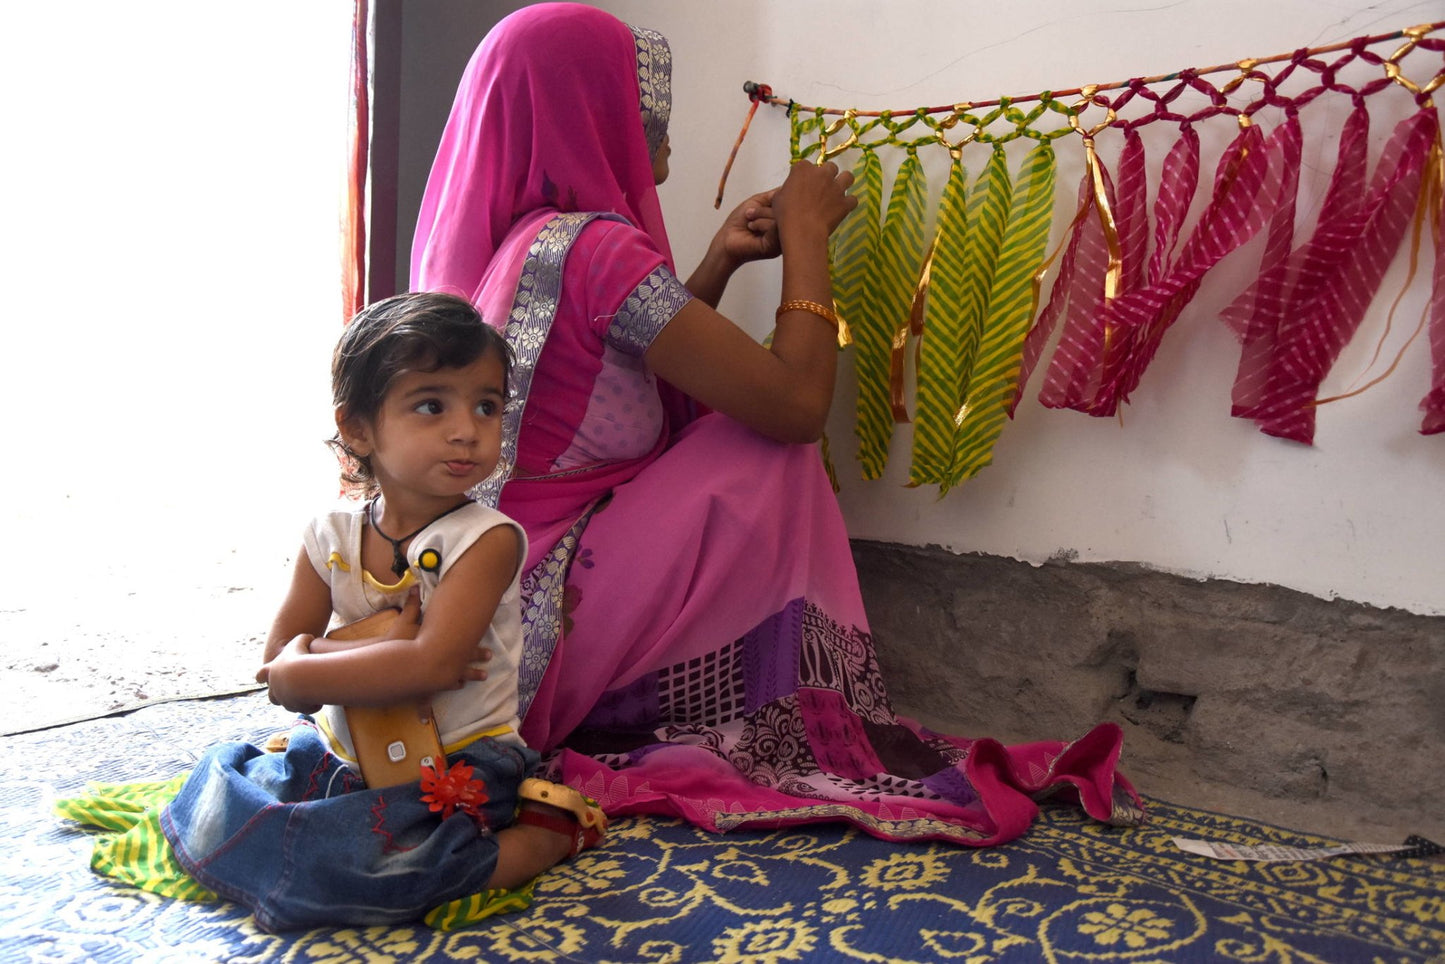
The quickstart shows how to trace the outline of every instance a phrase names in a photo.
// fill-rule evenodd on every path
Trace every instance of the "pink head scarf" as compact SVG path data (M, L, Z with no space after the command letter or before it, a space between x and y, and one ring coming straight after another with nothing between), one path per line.
M464 73L425 189L412 250L411 281L412 290L447 290L475 298L482 276L512 225L526 215L545 210L618 213L648 233L671 268L671 255L652 174L652 158L665 134L671 102L671 56L665 40L655 32L632 28L604 11L576 3L541 3L524 8L500 21L480 44Z

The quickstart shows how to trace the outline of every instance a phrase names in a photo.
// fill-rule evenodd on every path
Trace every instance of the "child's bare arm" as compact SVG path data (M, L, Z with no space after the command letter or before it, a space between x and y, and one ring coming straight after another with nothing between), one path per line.
M311 639L307 648L310 653L316 654L334 652L371 645L390 639L414 639L419 631L420 621L419 593L414 588L401 609L390 608L382 610L349 624L329 630L326 636L318 636ZM482 681L488 678L487 664L493 656L491 648L479 643L466 672L466 681Z
M303 547L297 557L288 591L269 632L264 652L263 663L270 663L283 648L299 635L320 636L325 632L332 614L332 607L330 589L313 568Z
M470 678L469 666L478 656L478 646L518 565L519 538L511 526L500 526L485 533L450 568L429 600L426 617L414 639L390 638L359 647L331 652L311 652L309 639L302 636L287 642L269 667L268 677L273 699L287 706L323 703L353 705L384 705L411 700L423 701L440 691L457 688Z
M326 635L314 638L308 646L311 653L334 652L374 644L391 638L410 639L416 637L420 623L419 592L414 588L409 594L405 605L402 609L390 608L380 610L356 621L329 630Z

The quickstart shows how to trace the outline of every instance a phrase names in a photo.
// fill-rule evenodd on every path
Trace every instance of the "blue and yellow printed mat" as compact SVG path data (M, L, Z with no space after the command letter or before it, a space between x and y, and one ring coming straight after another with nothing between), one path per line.
M255 696L156 705L124 715L0 739L0 962L413 962L677 962L1146 962L1404 962L1445 960L1445 864L1381 856L1266 864L1211 860L1177 851L1172 836L1309 846L1333 841L1151 800L1149 825L1124 831L1094 826L1070 808L1049 808L1025 839L983 852L942 845L894 845L836 827L716 836L670 820L630 818L617 821L607 843L544 876L531 909L450 934L418 927L327 930L280 936L260 932L237 905L175 902L105 881L88 872L89 835L50 816L51 802L81 790L87 780L118 781L167 777L189 768L206 745L226 739L260 739L285 727L288 715Z

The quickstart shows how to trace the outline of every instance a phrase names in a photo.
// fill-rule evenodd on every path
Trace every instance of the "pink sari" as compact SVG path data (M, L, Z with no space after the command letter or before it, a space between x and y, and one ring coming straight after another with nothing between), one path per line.
M1138 822L1137 797L1116 770L1119 728L1103 725L1073 744L1041 743L1015 747L936 734L894 714L876 664L844 526L816 448L772 442L718 413L693 418L687 400L648 373L643 360L649 342L691 297L674 277L649 160L665 129L670 78L665 41L588 6L544 3L509 16L483 42L466 73L427 190L413 254L413 288L464 292L504 332L516 355L503 460L508 476L476 492L525 526L532 548L523 592L527 642L521 684L525 739L548 756L551 775L597 798L609 813L672 813L714 831L843 820L886 839L944 839L975 846L1002 842L1025 832L1042 796L1063 792L1101 821Z

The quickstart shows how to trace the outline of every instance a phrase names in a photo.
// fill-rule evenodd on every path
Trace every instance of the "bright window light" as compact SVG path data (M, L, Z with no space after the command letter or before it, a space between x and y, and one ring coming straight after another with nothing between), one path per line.
M104 612L108 596L163 588L174 606L187 606L189 587L258 582L284 570L308 517L337 493L335 464L322 442L331 432L328 356L340 329L339 217L344 181L351 3L310 0L304 3L25 3L0 12L0 81L4 86L3 272L6 343L0 389L7 421L6 467L0 474L0 526L11 558L0 586L0 610L52 605ZM236 627L237 637L266 628Z

